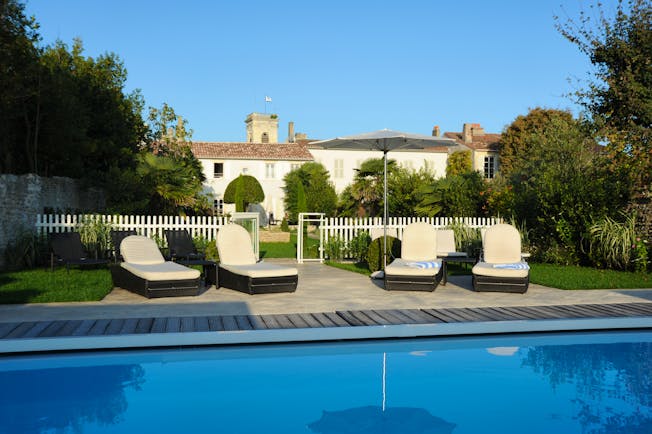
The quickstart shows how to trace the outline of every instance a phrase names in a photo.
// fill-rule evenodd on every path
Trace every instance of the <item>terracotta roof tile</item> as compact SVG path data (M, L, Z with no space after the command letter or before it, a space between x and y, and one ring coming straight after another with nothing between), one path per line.
M471 143L465 143L463 140L463 132L445 132L443 137L454 139L457 143L468 147L474 150L489 150L498 151L501 137L501 134L487 133L481 136L474 136Z
M305 144L297 143L259 143L237 142L194 142L191 147L192 151L196 158L234 159L257 160L285 160L312 161L313 159Z

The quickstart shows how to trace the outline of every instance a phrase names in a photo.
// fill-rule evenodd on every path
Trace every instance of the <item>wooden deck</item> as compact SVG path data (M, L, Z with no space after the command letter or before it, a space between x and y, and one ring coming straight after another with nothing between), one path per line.
M264 342L290 342L295 341L415 336L430 336L497 332L489 325L500 323L503 331L573 330L611 328L609 320L597 326L586 327L588 323L574 320L626 319L630 322L618 322L616 328L652 328L652 303L636 303L460 308L338 311L334 312L263 315L240 315L146 318L67 320L0 323L0 353L81 349L92 349L130 347L198 345ZM402 331L401 326L432 326L424 329L412 328L411 332L391 333L392 327ZM461 325L482 325L482 328L462 328L454 329L441 327L454 324ZM272 331L301 331L301 334L263 334ZM352 333L340 333L345 330L356 330ZM386 329L384 333L378 333L379 328ZM173 336L177 339L164 339Z

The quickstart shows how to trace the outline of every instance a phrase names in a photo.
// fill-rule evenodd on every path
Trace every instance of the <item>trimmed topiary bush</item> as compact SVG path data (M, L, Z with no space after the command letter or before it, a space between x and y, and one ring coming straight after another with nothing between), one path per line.
M371 241L367 254L367 263L371 272L377 271L383 269L383 237L380 237ZM395 237L387 236L387 252L388 254L387 263L390 263L393 258L400 257L401 251L401 241Z

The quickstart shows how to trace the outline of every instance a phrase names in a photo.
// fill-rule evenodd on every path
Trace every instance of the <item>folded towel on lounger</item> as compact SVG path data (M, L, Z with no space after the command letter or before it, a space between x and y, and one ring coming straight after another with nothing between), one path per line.
M439 268L439 262L429 261L421 261L417 262L411 262L407 263L408 266L416 268L428 269L435 268Z
M524 270L529 270L530 266L526 263L522 262L521 263L503 264L495 264L494 263L493 268L505 269Z

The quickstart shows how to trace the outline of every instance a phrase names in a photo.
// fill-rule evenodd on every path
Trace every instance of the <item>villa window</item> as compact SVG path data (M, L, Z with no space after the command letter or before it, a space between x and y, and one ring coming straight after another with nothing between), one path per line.
M222 163L214 163L214 173L213 177L216 178L222 178L224 175L224 164Z
M268 133L264 132L266 133L262 133L262 137L261 139L262 143L269 143L269 138Z
M485 156L484 159L484 177L488 179L493 179L495 175L495 161L496 157L494 156Z
M224 211L224 207L223 206L224 204L223 199L215 199L213 205L213 215L218 216L222 216Z
M301 166L301 164L296 163L292 163L290 167L291 167L291 171L298 170Z
M248 174L249 171L247 167L243 167L245 168L242 168L241 173L244 175Z
M276 178L275 177L275 164L273 163L266 163L265 168L265 178L270 179Z
M334 178L343 178L344 176L344 167L343 160L341 159L336 159L334 162Z

